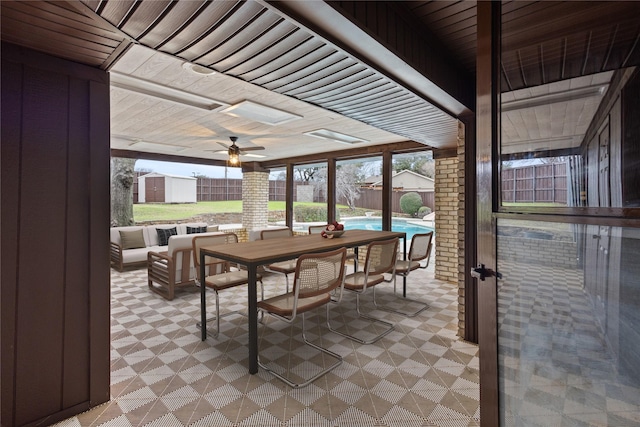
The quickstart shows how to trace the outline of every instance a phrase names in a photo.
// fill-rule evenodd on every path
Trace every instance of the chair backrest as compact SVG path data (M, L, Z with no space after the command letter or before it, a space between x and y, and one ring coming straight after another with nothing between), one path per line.
M432 247L433 230L431 232L419 234L415 234L412 238L408 259L412 261L418 261L430 258Z
M283 228L281 229L275 229L269 230L271 229L262 230L260 236L262 240L277 238L290 237L294 234L290 228Z
M199 280L200 280L200 247L222 245L229 243L234 243L238 242L237 234L231 233L222 234L199 236L195 235L192 240L193 254L193 261L196 268L196 273ZM229 263L218 258L206 256L205 261L205 274L209 275L227 271Z
M302 298L311 297L330 292L341 285L343 281L345 272L346 248L341 248L333 251L309 254L304 254L297 259L293 293L298 292L298 298Z
M324 230L326 229L326 225L312 225L308 227L308 230L309 234L319 234Z
M368 244L365 265L365 273L370 275L377 274L381 274L394 271L397 257L398 245L399 240L397 237L391 239L379 241L375 241Z

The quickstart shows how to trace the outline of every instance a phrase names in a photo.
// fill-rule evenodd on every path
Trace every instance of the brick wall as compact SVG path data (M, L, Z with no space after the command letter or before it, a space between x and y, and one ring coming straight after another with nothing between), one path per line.
M268 212L269 190L269 174L265 172L245 172L243 175L243 225L248 231L267 227L268 223L268 218L265 212Z
M457 156L447 158L437 158L435 168L436 172L435 181L435 227L436 231L435 240L436 244L435 263L435 277L440 280L448 281L454 283L458 283L458 241L459 237L458 228L459 220L458 216L459 202L459 173L458 169L459 163Z
M243 227L239 228L232 228L220 230L226 233L233 233L237 235L239 243L240 242L247 242L249 239L249 235L247 229Z
M512 261L522 263L553 267L577 268L577 261L578 255L576 242L572 241L554 240L498 235L497 239L498 259L504 261Z

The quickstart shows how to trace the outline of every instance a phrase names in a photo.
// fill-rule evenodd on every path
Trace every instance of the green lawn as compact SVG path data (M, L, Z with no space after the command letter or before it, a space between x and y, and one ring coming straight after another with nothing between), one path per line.
M242 212L242 201L239 200L235 201L215 201L181 204L134 204L133 208L134 218L135 222L156 221L181 220L190 218L196 215L202 214L221 213L238 213ZM286 203L283 201L271 201L267 203L269 211L285 210ZM316 205L324 205L324 203L297 203L295 204Z

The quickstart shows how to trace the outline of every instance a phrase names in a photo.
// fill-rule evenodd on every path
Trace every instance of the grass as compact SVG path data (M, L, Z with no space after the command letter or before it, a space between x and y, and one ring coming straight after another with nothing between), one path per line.
M134 204L133 208L134 220L138 222L155 221L184 220L200 214L231 213L242 213L242 201L236 200L234 201L208 201L195 203L179 204ZM267 210L272 211L285 210L286 203L283 201L269 201ZM311 205L319 205L324 206L324 203L302 203L296 202L296 205L300 204Z
M242 212L242 201L227 201L219 202L204 202L181 204L134 204L133 209L134 217L135 221L170 220L180 220L190 218L196 215L211 213Z

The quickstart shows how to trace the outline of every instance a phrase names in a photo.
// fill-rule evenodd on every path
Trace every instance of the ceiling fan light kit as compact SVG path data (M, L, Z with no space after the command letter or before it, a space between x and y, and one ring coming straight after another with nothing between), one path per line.
M240 164L240 160L239 155L238 153L234 151L232 151L231 147L229 150L228 156L229 154L228 163L233 166L237 166Z
M261 150L265 148L261 146L257 146L242 148L238 147L236 144L238 137L234 136L229 136L232 144L229 146L218 141L218 143L227 149L228 159L228 164L232 166L240 166L240 155L245 154L244 151ZM263 155L259 157L264 157Z

